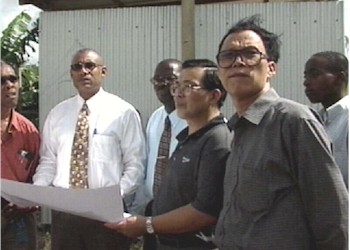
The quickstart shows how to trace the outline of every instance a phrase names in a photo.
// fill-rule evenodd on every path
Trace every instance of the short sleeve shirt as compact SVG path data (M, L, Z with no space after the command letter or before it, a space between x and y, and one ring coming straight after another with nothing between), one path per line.
M154 199L152 215L159 215L183 206L190 204L199 211L217 218L222 206L222 184L225 166L225 162L230 151L231 133L222 115L211 121L204 127L189 136L187 128L178 135L179 144L169 160L166 170L166 175L162 182L160 189L157 195Z
M9 138L5 141L1 141L1 178L22 182L32 182L32 177L38 164L40 139L38 130L33 124L32 122L14 110L12 112L11 123L8 130L9 134Z

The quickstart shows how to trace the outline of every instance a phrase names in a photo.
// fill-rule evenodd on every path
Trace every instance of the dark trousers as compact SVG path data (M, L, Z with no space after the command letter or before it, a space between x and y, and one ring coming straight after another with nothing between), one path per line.
M9 220L2 215L1 216L1 250L36 250L36 221L34 213L24 213L12 220Z
M128 250L132 240L107 228L103 224L105 223L57 211L52 211L52 250Z
M157 248L157 239L155 235L146 234L145 236L144 234L144 239L143 250L156 250ZM152 207L153 201L152 199L147 205L145 209L145 216L152 216Z
M207 249L200 247L192 247L180 248L174 247L163 245L159 243L158 244L158 250L207 250ZM211 249L214 250L218 250L218 248L214 248L216 249ZM229 249L232 250L239 250L237 249Z

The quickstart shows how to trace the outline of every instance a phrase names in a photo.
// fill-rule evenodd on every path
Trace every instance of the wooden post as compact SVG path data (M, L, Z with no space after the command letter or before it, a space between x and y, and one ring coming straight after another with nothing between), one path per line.
M182 30L181 34L182 34L181 40L182 46L182 60L190 59L194 59L195 57L195 0L181 0L181 4L182 24Z

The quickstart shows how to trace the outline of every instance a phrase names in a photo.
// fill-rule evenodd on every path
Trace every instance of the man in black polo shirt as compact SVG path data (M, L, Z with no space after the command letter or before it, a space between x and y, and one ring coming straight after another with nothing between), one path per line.
M184 62L178 81L171 86L171 91L174 98L178 116L187 121L188 127L177 136L179 144L168 162L165 174L158 193L154 198L153 209L153 217L132 216L117 224L106 224L106 226L131 237L136 237L148 233L157 234L159 241L158 249L189 249L193 250L206 249L214 249L215 247L211 241L212 230L222 206L222 186L225 162L229 153L232 136L226 124L225 119L220 113L220 109L226 96L226 92L216 74L216 64L208 60L190 60Z

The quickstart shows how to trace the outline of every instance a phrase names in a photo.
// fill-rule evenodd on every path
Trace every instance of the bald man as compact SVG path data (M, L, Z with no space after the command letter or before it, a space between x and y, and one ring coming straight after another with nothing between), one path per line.
M63 188L99 188L119 184L123 197L133 194L143 179L145 155L145 143L139 115L133 106L115 95L105 92L102 87L102 82L107 74L107 68L104 64L102 57L95 51L91 49L83 49L76 52L73 57L70 71L70 75L78 94L60 103L50 111L46 120L43 131L43 140L40 152L41 158L38 168L34 177L34 185L53 186ZM59 250L95 249L104 250L110 250L114 249L129 250L130 240L124 236L114 234L103 226L100 222L61 212L53 211L52 220L52 250ZM80 145L75 138L83 132L78 132L78 125L87 128L86 135ZM86 157L77 157L78 151L73 143L83 147L88 145L86 150L81 155ZM83 115L85 120L80 121Z

